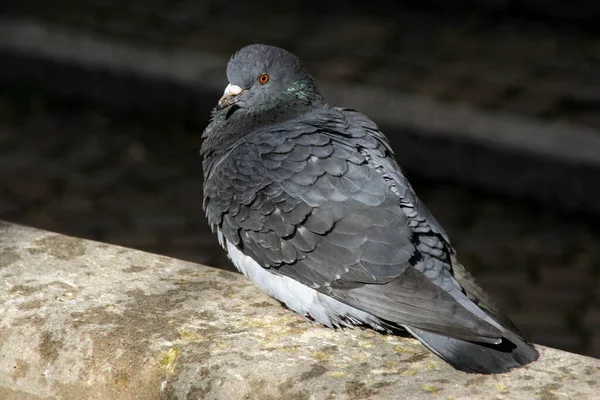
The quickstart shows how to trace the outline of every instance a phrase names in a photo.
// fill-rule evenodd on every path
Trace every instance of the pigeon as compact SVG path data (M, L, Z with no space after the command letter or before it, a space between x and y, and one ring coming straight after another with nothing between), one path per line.
M209 225L235 267L267 293L304 318L330 328L365 327L389 334L410 334L430 350L458 370L484 374L502 373L537 360L539 353L459 262L447 234L417 196L397 162L389 142L373 121L358 111L330 106L320 93L312 77L297 57L284 49L254 43L241 49L229 59L226 72L229 83L213 111L204 133L200 152L203 159L203 206Z

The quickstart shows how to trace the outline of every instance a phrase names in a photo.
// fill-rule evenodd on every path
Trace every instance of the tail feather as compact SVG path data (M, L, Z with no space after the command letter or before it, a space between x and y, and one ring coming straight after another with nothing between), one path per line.
M493 374L506 372L511 369L520 367L538 359L540 354L533 346L527 343L516 335L508 331L500 344L496 345L466 341L452 338L409 327L405 327L407 331L420 341L434 353L457 369L468 373Z

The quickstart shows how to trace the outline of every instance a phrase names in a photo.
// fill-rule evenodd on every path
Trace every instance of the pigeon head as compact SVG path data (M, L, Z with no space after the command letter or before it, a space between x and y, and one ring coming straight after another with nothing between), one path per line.
M311 76L296 56L283 49L271 46L255 44L244 47L233 55L227 66L227 76L229 83L215 110L216 113L225 113L228 117L236 113L258 115L276 110L297 110L303 106L308 106L318 103L322 103L323 99L315 85Z

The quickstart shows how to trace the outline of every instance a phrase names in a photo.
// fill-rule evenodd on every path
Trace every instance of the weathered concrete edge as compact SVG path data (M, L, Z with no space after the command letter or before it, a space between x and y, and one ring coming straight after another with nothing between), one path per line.
M382 125L411 127L425 135L452 137L482 142L488 145L506 147L581 163L587 163L600 166L600 133L590 128L558 123L548 123L538 120L507 114L485 112L461 105L443 104L427 98L366 86L349 87L322 81L320 86L331 104L341 104L360 109ZM139 74L151 77L164 79L210 91L222 90L225 80L223 71L226 58L185 48L162 49L140 45L134 46L123 42L96 36L90 33L71 30L64 27L54 27L31 20L0 19L0 48L49 58L58 61Z
M220 399L225 398L264 399L268 398L313 399L429 399L433 397L460 399L560 399L564 398L593 399L600 385L600 360L539 346L541 360L524 368L493 377L460 373L439 360L413 339L381 335L361 330L332 330L297 320L240 275L152 254L56 234L0 221L0 398L20 399Z

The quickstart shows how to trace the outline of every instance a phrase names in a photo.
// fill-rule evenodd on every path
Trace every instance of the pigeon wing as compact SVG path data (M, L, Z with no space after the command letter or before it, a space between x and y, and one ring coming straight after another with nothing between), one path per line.
M213 168L205 183L205 209L211 226L221 232L225 239L273 273L284 275L355 308L365 311L398 326L404 325L459 339L495 343L502 337L501 328L463 295L461 287L452 275L447 237L416 199L406 180L399 179L393 174L402 174L392 162L388 142L340 112L310 122L298 121L257 133L222 159L218 168Z
M445 265L450 268L452 275L460 285L470 300L471 300L503 326L522 338L522 334L514 324L499 308L490 295L483 290L473 276L458 261L454 250L450 244L450 240L441 226L418 197L393 157L389 157L393 153L387 140L376 124L362 113L349 109L339 109L346 117L352 126L360 128L353 130L355 136L361 137L366 133L378 144L366 150L371 158L371 163L377 166L378 170L392 182L392 187L402 200L403 208L408 215L412 216L411 221L417 236L425 237L424 235L432 236L447 249L450 258Z

